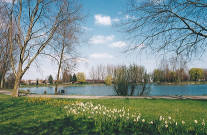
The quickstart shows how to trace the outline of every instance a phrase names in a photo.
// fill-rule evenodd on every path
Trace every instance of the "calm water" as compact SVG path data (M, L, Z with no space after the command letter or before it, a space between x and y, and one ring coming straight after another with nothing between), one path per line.
M164 96L171 95L207 95L207 84L193 85L157 85L153 84L155 85L151 85L151 91L147 94L150 95ZM75 86L63 87L59 87L58 90L65 90L65 95L90 95L105 96L116 95L116 93L113 89L113 86L99 85L90 85L86 86ZM43 94L44 94L44 91L47 91L47 94L54 94L55 88L53 87L35 87L31 88L21 88L19 89L26 90L30 89L30 93Z

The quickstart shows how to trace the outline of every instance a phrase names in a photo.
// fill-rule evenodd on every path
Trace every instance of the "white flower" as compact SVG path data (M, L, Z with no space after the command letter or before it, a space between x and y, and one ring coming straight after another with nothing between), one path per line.
M139 121L140 117L139 115L137 118L137 121Z
M103 112L104 115L107 113Z
M81 101L80 106L84 106L84 105Z
M134 122L136 122L136 119L134 119Z
M75 109L73 109L72 112L74 114L76 114L77 113Z
M205 126L205 122L203 118L202 125Z
M175 124L177 127L177 122Z
M145 122L144 118L142 121L143 122Z
M64 107L65 109L69 107L67 106Z
M98 106L95 106L94 110L98 109Z
M184 120L183 122L182 120L182 124L185 124Z
M168 128L168 125L165 125L166 128Z
M168 119L171 120L171 117L169 116L168 115Z
M165 121L165 125L166 124L169 122Z
M193 120L195 121L193 122L197 124L199 122L197 120Z
M152 120L150 123L151 124L153 124Z
M162 116L160 116L159 120L161 121L162 120Z

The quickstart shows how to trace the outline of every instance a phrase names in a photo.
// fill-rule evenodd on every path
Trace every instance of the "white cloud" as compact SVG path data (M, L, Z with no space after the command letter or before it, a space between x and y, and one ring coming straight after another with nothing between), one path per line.
M98 36L93 36L90 40L91 43L94 44L103 44L108 42L113 41L115 36L114 35L108 36L96 35Z
M131 15L126 14L124 19L135 19L137 18L133 15L134 16L129 16Z
M106 26L108 26L112 25L112 21L110 16L104 16L100 14L98 14L94 16L95 20L95 23L98 24Z
M119 19L115 18L113 19L109 16L105 16L100 14L96 14L94 17L95 19L95 23L98 24L106 26L108 26L112 25L112 22L116 22L121 21Z
M114 42L108 46L111 46L109 47L120 48L124 47L128 44L126 42L122 41L117 41L119 42Z
M92 31L94 29L82 26L81 28L84 30L88 31Z
M98 59L103 58L107 58L112 59L113 57L113 56L106 53L93 53L95 54L91 54L90 57L93 58Z
M128 19L131 17L129 15L125 15L125 18Z
M116 18L111 20L114 22L119 22L121 20Z

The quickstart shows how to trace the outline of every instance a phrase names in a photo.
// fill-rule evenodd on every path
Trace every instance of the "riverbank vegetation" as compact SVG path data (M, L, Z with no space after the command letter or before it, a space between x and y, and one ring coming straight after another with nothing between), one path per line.
M192 100L177 100L155 99L97 99L83 99L79 100L75 99L62 99L40 98L28 98L24 97L16 98L12 98L9 96L0 94L0 106L1 110L0 114L0 130L2 135L7 134L115 134L150 134L154 133L159 134L205 134L207 133L206 129L207 111L206 101Z

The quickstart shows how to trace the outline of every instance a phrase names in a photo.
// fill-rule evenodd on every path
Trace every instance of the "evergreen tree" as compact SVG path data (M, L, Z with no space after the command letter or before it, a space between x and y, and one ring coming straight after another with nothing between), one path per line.
M77 82L77 78L75 72L73 75L72 81L73 83Z
M53 78L51 74L48 78L48 82L51 84L53 84Z

